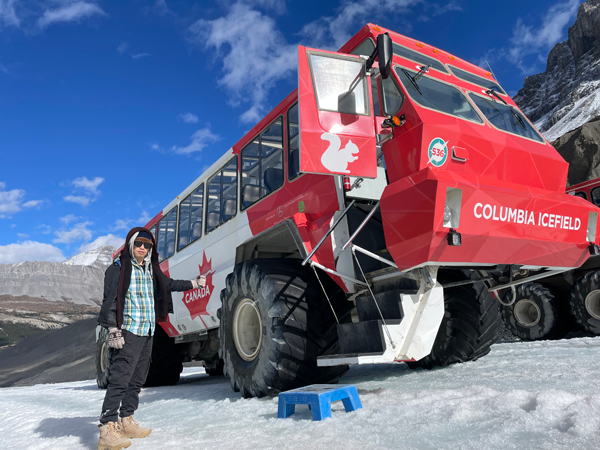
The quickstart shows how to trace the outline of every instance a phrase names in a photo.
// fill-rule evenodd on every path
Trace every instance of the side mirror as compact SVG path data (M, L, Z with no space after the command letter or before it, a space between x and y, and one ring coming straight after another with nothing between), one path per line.
M379 67L382 79L386 79L390 76L393 52L392 41L388 33L378 35L377 40L377 51L378 55Z
M338 112L342 113L351 114L357 114L356 109L356 95L352 90L347 92L343 93L338 96Z
M382 79L387 79L391 72L391 66L393 54L393 50L392 41L388 33L378 35L377 40L377 46L367 61L365 69L370 70L377 56L378 59L380 72Z

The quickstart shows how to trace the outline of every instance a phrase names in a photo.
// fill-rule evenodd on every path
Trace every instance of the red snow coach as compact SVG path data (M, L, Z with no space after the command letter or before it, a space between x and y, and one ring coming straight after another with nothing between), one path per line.
M497 333L499 317L494 295L514 294L517 285L581 266L596 248L598 208L579 198L564 194L568 165L526 118L489 72L429 45L368 24L336 53L299 46L299 87L295 90L147 225L155 234L163 270L173 278L189 279L206 273L207 288L174 296L174 310L156 337L149 384L168 384L178 380L183 361L203 360L209 374L225 373L244 397L260 396L313 383L333 383L347 371L347 364L406 362L412 367L431 367L476 359L488 353ZM98 381L102 387L109 360L103 332L98 341Z

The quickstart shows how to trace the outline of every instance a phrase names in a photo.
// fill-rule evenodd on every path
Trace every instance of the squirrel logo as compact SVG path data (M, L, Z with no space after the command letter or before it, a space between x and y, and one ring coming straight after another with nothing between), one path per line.
M339 136L328 132L321 134L321 139L328 141L330 143L327 149L321 156L321 163L326 169L332 172L336 172L351 173L347 170L348 164L358 159L358 156L353 156L360 151L357 146L350 139L344 149L341 149L341 140Z

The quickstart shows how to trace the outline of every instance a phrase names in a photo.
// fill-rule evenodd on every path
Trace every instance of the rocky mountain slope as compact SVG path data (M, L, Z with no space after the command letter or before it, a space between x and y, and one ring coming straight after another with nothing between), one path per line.
M592 179L600 177L600 117L565 134L552 143L564 159L570 163L569 168L567 181L569 185L577 184Z
M37 262L25 262L9 265L0 265L0 347L14 344L24 338L43 330L61 328L71 323L86 319L95 318L102 302L103 292L104 272L111 261L111 257L114 247L104 246L75 256L63 263Z
M522 88L514 98L516 103L544 134L549 141L553 141L567 133L600 116L600 0L588 0L580 6L576 22L568 29L568 39L556 45L549 54L545 72L527 77Z

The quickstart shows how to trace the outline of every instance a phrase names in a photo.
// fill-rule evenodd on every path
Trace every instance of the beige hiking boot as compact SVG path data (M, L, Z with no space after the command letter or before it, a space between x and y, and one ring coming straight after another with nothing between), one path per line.
M131 444L130 440L121 434L119 425L114 422L109 422L105 425L99 425L100 435L98 446L98 450L120 450L129 447Z
M133 419L133 416L128 416L130 417L120 418L118 423L120 427L120 432L122 436L129 438L143 438L147 436L151 433L151 428L141 427L137 421Z

